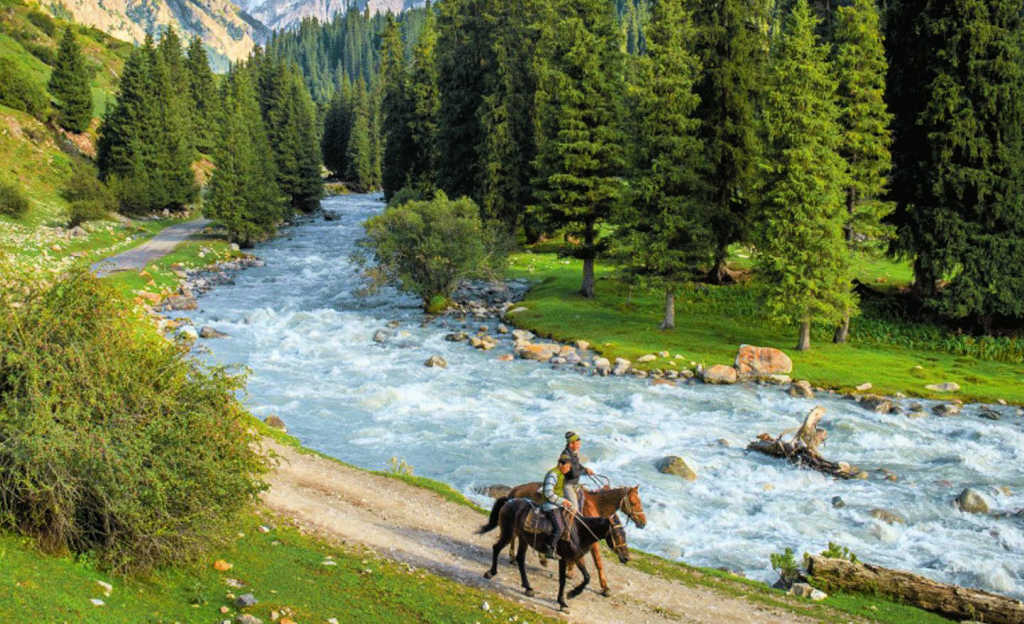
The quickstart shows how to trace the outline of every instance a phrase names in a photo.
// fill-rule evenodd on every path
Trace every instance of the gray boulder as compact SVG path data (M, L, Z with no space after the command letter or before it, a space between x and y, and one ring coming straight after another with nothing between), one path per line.
M891 400L878 395L865 395L858 398L858 404L864 409L878 413L887 414L894 411L894 406Z
M955 500L955 504L960 510L968 513L985 514L989 513L989 505L983 496L978 492L971 488L965 488L958 496Z
M793 382L788 391L788 393L791 397L798 398L814 399L814 394L811 385L808 380L800 380Z
M206 339L213 339L224 338L228 337L228 334L219 331L209 326L203 326L199 332L199 337Z
M381 343L387 342L391 337L391 333L383 329L379 329L374 333L372 338L374 342Z
M695 481L697 478L697 474L680 456L666 456L655 465L658 471L664 474L670 474L682 477L688 481Z
M933 412L938 415L946 417L959 415L963 407L959 404L955 403L950 403L948 404L940 404L933 407Z
M447 364L446 360L442 357L438 355L432 355L425 361L424 365L428 367L433 367L446 368Z

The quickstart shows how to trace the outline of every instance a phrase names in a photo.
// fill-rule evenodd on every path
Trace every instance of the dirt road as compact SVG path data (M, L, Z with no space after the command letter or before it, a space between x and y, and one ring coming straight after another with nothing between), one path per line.
M181 242L200 231L211 222L207 219L201 218L167 227L152 238L137 247L94 263L91 269L97 277L103 277L120 271L129 270L139 271L152 262L171 252Z
M481 536L474 532L486 519L463 506L446 501L434 493L396 480L356 470L317 456L266 441L282 460L270 476L270 490L264 494L265 503L273 510L300 523L304 528L329 539L364 544L384 556L429 570L467 585L495 590L546 615L557 615L557 566L540 567L532 550L528 558L528 575L538 595L528 599L520 589L517 569L508 563L507 548L500 561L498 577L488 581L481 576L490 565L491 547L497 538L497 531ZM680 622L716 624L728 622L770 622L785 623L805 621L791 613L702 589L698 589L643 573L605 557L606 571L613 594L610 598L600 597L596 574L592 574L592 583L582 595L570 601L569 621L596 623Z

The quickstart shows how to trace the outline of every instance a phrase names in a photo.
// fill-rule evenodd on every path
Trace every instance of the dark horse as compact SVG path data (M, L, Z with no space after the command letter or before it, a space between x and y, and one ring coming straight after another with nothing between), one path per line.
M582 592L589 582L590 576L581 559L593 545L603 539L625 565L630 558L624 530L618 518L592 517L577 516L567 529L570 534L570 540L560 539L556 546L556 551L559 558L559 583L558 602L561 610L568 610L568 605L565 600L565 590L567 563L574 562L582 574L583 581L569 592L568 597L573 599ZM536 506L526 498L514 498L504 503L498 514L492 514L489 522L478 530L480 535L500 526L500 537L493 547L491 568L484 574L484 578L491 578L497 574L497 562L501 551L514 537L518 537L519 543L516 559L521 578L521 583L527 596L533 596L534 592L526 576L525 561L527 546L533 546L536 550L535 535L525 531L524 526L527 516Z
M583 507L580 511L585 516L597 516L611 518L617 511L621 511L641 529L647 524L642 503L638 493L638 486L631 487L605 488L597 490L583 490ZM495 500L491 512L491 523L495 523L502 506L510 499L521 497L530 499L537 504L545 502L540 492L541 482L532 482L513 487L508 494ZM602 595L609 596L611 592L605 575L603 563L597 543L591 545L591 553L598 574ZM514 560L513 550L515 545L515 537L510 540L510 559ZM573 564L569 563L568 572L571 577ZM546 566L546 561L542 558L541 564Z

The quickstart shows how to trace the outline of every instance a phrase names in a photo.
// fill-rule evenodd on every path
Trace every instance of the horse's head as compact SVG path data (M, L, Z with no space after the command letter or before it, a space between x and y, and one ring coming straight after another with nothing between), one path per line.
M610 518L610 529L605 539L606 543L612 551L616 553L621 563L626 564L630 558L628 546L626 542L626 536L624 526L617 514L613 514Z
M620 501L618 509L622 511L635 523L638 528L643 529L646 524L646 519L643 508L643 505L638 494L638 486L630 487Z

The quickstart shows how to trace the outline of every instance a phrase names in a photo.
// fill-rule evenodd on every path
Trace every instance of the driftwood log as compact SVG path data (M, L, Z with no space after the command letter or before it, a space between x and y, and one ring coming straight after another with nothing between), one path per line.
M818 429L817 425L825 413L825 409L819 405L810 411L790 441L782 438L793 430L785 432L774 438L765 433L760 434L757 439L748 444L747 449L776 457L783 458L799 466L803 466L843 479L865 478L865 474L857 468L844 462L832 462L822 457L818 449L827 437L827 432L823 429Z
M830 591L838 589L855 592L883 594L928 611L957 620L974 620L994 624L1019 624L1024 621L1024 602L996 594L937 582L927 578L902 571L818 556L808 556L808 574Z

